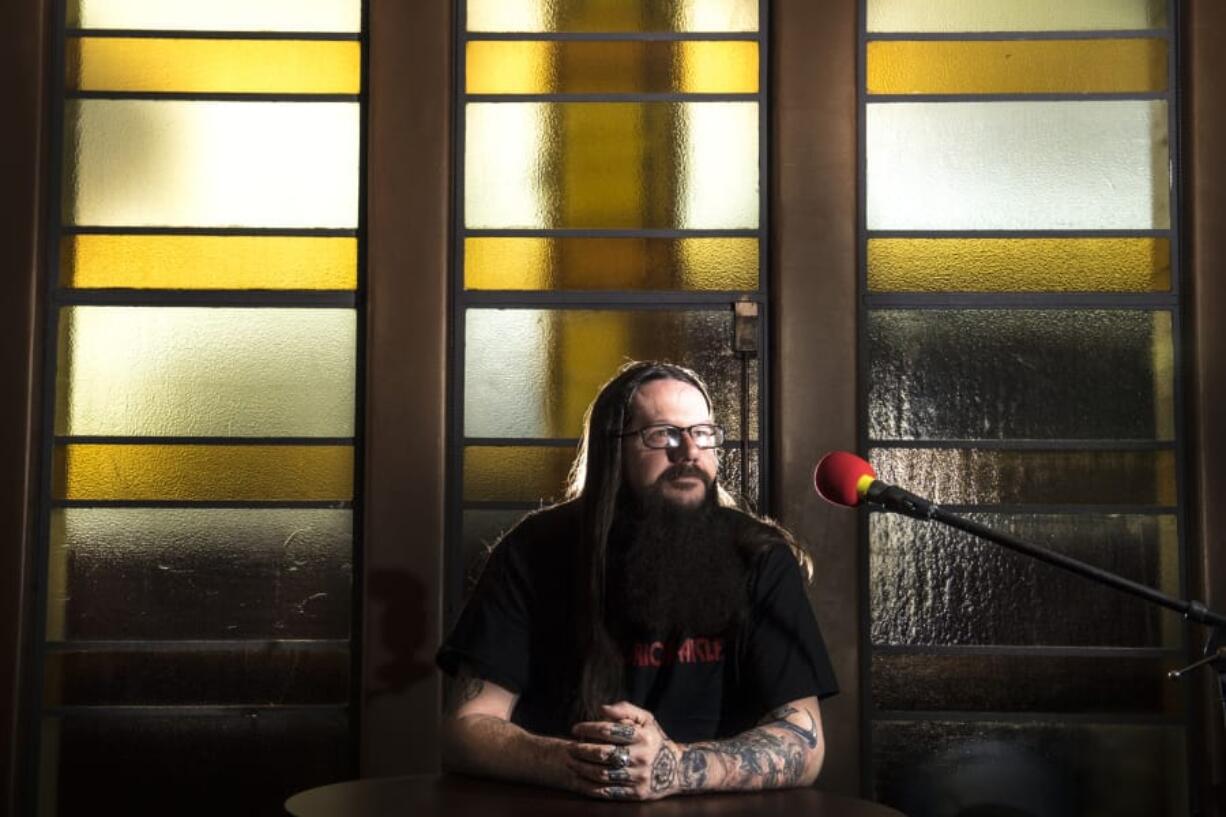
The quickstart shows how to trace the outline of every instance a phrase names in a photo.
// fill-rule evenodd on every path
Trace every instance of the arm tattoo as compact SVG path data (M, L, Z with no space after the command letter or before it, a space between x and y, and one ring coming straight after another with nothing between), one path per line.
M667 745L662 745L653 763L651 775L651 791L656 792L664 791L672 787L676 776L677 758Z
M768 722L727 740L696 743L684 749L681 759L681 788L686 789L706 788L709 773L719 770L712 781L720 788L757 789L795 785L803 778L808 750L817 747L817 724L811 713L804 713L810 722L805 728L786 720L786 716L799 713L795 708L783 707L770 713Z
M484 688L484 680L476 677L466 670L461 670L448 686L448 700L445 706L445 713L452 716L465 704L479 696Z

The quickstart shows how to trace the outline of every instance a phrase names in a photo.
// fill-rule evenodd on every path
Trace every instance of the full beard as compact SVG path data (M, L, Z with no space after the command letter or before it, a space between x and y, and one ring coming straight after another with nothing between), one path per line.
M623 490L609 540L608 619L611 631L622 638L648 634L668 639L695 636L710 636L724 633L743 613L747 603L747 565L737 544L733 517L718 508L716 486L707 481L705 474L697 473L707 487L701 504L688 508L666 499L655 489L640 499Z

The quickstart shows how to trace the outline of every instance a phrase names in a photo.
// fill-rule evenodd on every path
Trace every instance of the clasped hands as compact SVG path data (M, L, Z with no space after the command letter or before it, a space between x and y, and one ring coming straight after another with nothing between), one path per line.
M577 792L596 798L622 800L652 800L665 797L678 791L678 762L682 748L669 739L650 712L624 701L600 707L607 720L577 723L571 731L577 740L568 747L567 766L573 775L572 786Z

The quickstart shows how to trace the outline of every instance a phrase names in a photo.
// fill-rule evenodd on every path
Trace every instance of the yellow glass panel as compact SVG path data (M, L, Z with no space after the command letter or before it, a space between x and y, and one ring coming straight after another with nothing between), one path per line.
M68 40L67 87L72 90L103 91L277 93L332 93L355 94L360 90L360 45L357 41L174 39L107 37L82 37Z
M78 225L329 228L356 228L358 211L359 105L355 102L269 102L108 99L74 99L65 103L65 222Z
M659 228L714 229L756 228L759 208L758 105L752 102L524 103L468 103L466 116L465 223L470 228Z
M758 0L655 0L651 2L628 0L467 0L467 28L471 31L536 32L721 32L726 31L749 32L758 30Z
M67 444L55 448L53 496L62 500L188 500L197 501L258 500L281 501L348 501L353 497L353 450L351 446L324 445L314 446L298 445Z
M1096 40L921 41L875 41L867 44L867 89L870 94L894 94L1156 92L1167 88L1167 45L1163 39L1100 39Z
M758 288L758 240L754 238L705 238L683 239L631 238L480 238L466 238L464 247L465 285L467 289L555 290L631 289L636 290L753 290Z
M464 449L463 494L467 501L514 501L533 502L544 499L561 498L570 466L576 451L571 447L507 446L469 446Z
M70 28L223 31L257 31L358 33L361 25L361 0L210 0L206 3L172 2L165 0L71 0L67 4L67 23Z
M58 371L56 433L78 436L160 436L347 437L353 435L355 406L356 316L354 309L76 306L61 310Z
M1095 292L1168 291L1171 285L1170 241L1164 238L975 238L940 239L916 238L870 238L868 242L867 274L869 290L934 292L945 291L1091 291Z
M756 93L758 89L758 43L743 41L640 42L636 41L476 41L467 43L466 60L467 92L475 94L611 93Z
M61 241L60 286L78 288L192 289L262 289L354 290L357 278L357 239L352 237L303 236L119 235L68 235Z
M866 29L871 32L928 32L1129 30L1163 28L1167 25L1166 0L997 0L867 0Z

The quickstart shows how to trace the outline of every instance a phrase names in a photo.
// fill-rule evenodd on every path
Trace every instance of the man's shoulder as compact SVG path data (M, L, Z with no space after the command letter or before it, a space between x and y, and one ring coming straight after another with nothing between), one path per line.
M552 548L568 546L573 543L579 532L580 504L577 500L571 500L529 512L504 534L495 546L495 550L502 549L507 556L530 557Z

